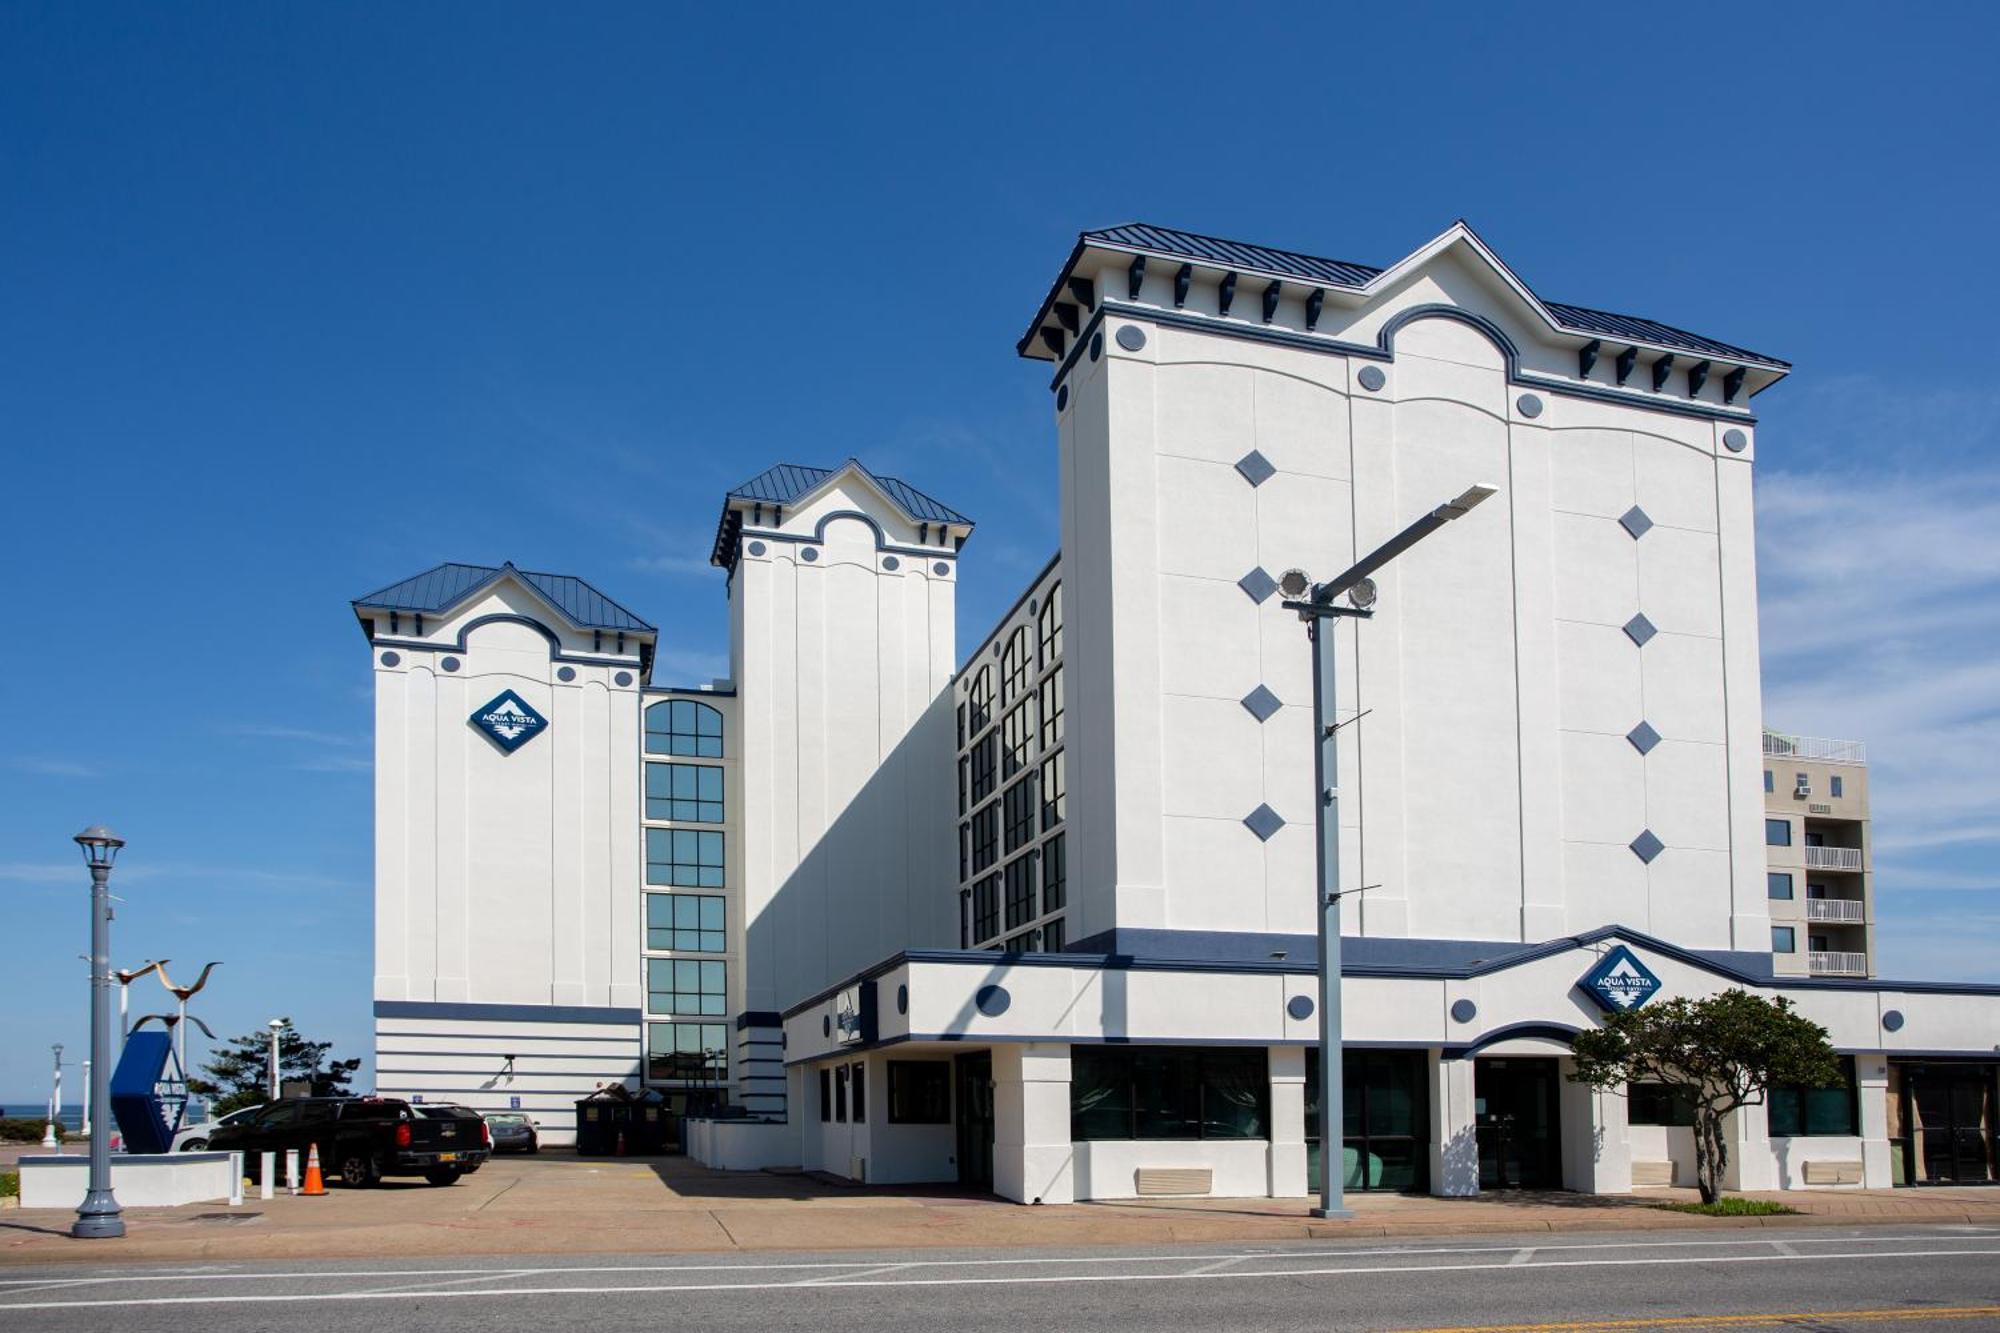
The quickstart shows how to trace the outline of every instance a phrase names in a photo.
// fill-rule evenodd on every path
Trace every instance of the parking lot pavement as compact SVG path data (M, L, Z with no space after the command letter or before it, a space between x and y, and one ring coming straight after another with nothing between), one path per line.
M1350 1236L1426 1236L1626 1229L1718 1230L1742 1224L1917 1223L2000 1224L2000 1191L1930 1190L1795 1193L1783 1198L1811 1214L1803 1219L1712 1219L1658 1210L1659 1193L1613 1197L1563 1194L1492 1195L1460 1200L1388 1195L1354 1196L1352 1221L1313 1221L1303 1200L1153 1200L1028 1207L952 1188L854 1187L794 1174L710 1171L682 1158L580 1158L563 1151L528 1157L500 1157L451 1187L399 1180L369 1189L333 1189L326 1197L250 1197L237 1209L219 1203L127 1211L128 1236L116 1241L76 1241L67 1236L71 1213L13 1208L0 1213L0 1264L124 1261L500 1255L658 1254L748 1251L965 1247L1139 1245L1215 1241L1281 1241Z

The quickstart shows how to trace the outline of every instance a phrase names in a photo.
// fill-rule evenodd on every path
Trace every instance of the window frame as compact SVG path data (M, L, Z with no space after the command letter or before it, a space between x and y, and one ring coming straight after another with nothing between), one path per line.
M1791 819L1783 817L1765 817L1765 842L1766 846L1787 847L1793 846L1792 828ZM1783 837L1775 836L1782 830Z
M888 1060L887 1065L888 1110L886 1123L948 1125L952 1123L951 1063L938 1060Z
M721 709L704 701L671 695L646 706L642 717L642 754L678 758L721 759L727 757L726 722ZM679 724L679 713L683 708L693 721L693 730L681 731ZM667 730L656 730L652 722L656 713L664 713L668 721ZM711 714L714 722L713 733L701 728ZM660 737L665 748L655 748L655 737ZM675 748L684 742L692 748Z
M725 770L721 765L655 760L647 760L642 777L642 798L647 822L680 822L719 825L726 823L726 787ZM663 775L669 790L666 794L655 796L653 789L655 772ZM684 797L678 790L684 775L689 778L694 790ZM657 813L654 802L660 802L668 812Z

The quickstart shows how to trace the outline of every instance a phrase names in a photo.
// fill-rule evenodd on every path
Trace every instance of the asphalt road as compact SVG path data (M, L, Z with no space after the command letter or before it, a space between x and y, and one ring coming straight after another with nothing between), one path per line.
M273 1328L441 1332L578 1328L891 1330L1147 1330L1510 1329L1615 1330L1798 1327L1820 1333L1892 1323L1903 1329L2000 1329L2000 1227L1754 1228L1704 1234L1548 1234L1405 1243L1333 1242L1083 1251L996 1251L580 1258L520 1264L504 1260L341 1262L81 1270L75 1267L0 1270L0 1326L10 1330L146 1330L185 1325L226 1333Z

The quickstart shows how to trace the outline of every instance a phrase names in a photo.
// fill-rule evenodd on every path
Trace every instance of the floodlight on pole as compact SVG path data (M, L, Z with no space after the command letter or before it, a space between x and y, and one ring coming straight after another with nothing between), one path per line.
M1372 575L1398 555L1448 523L1463 516L1498 491L1494 485L1476 484L1425 514L1330 581L1315 585L1303 569L1287 569L1278 582L1286 608L1296 611L1308 627L1313 657L1318 897L1318 996L1320 1068L1320 1182L1316 1217L1351 1216L1344 1203L1344 1081L1341 1008L1340 855L1338 799L1336 654L1333 650L1333 628L1339 617L1372 618L1379 591Z

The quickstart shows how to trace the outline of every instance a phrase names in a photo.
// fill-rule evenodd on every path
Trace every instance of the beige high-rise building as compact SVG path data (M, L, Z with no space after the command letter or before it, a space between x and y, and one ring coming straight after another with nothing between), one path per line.
M1875 975L1873 881L1865 745L1857 741L1792 736L1766 729L1763 739L1768 889L1774 971L1779 975L1869 977Z

